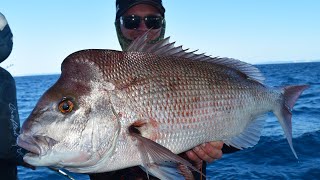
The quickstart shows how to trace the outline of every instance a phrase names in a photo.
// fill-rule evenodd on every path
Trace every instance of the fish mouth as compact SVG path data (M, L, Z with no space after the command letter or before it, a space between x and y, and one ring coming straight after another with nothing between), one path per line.
M53 139L49 137L45 136L35 135L31 136L29 135L21 134L20 136L19 134L17 141L17 145L29 151L28 155L31 156L36 156L45 155L48 150L52 148L52 146L56 144L58 142Z

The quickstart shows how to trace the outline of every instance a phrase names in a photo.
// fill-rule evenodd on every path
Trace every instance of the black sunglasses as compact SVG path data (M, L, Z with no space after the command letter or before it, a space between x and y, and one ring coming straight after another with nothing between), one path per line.
M127 29L136 29L140 26L141 20L144 20L146 27L150 29L150 28L157 29L161 28L163 23L163 17L161 16L154 15L150 15L143 17L142 17L135 15L131 15L127 16L121 16L120 19L120 23Z

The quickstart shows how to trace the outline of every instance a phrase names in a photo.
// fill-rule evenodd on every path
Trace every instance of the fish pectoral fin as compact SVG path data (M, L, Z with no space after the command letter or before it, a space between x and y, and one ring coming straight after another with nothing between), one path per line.
M222 141L226 144L226 145L236 147L234 148L242 149L252 147L257 144L260 139L262 129L263 129L266 117L267 116L259 116L259 117L250 122L246 127L243 132L242 132L236 136L230 138Z
M153 175L161 179L172 179L170 177L181 178L182 176L181 174L185 175L186 173L178 166L186 167L188 168L197 172L204 176L202 173L189 162L178 155L175 154L171 151L165 147L153 141L142 136L138 133L134 131L130 131L130 135L136 138L138 150L142 159L142 165L144 169L147 173L149 172Z

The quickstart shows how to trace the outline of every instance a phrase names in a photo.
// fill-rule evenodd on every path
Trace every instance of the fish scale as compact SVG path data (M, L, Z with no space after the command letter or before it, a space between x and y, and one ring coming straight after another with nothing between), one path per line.
M144 110L140 108L142 114L148 114L148 111L154 112L150 114L150 118L157 119L162 126L165 126L160 129L166 129L166 119L169 119L170 125L177 123L176 130L177 131L181 130L182 135L178 136L183 140L184 136L184 126L179 126L179 120L185 125L187 125L185 119L199 117L195 121L201 124L202 123L204 127L210 127L211 123L208 123L208 120L212 120L212 117L218 117L219 111L222 112L229 111L236 108L229 105L238 105L234 103L230 103L228 99L231 99L233 94L237 94L239 95L242 93L236 93L236 90L232 90L233 87L225 83L217 86L227 86L223 93L212 96L213 92L212 89L219 89L214 86L210 87L206 80L209 78L205 76L194 75L190 73L186 74L187 77L179 76L178 70L173 75L168 73L160 80L161 75L156 77L154 82L148 80L144 81L139 79L134 80L136 81L132 87L128 86L127 94L129 93L128 97L134 98L129 102L138 102L137 104L133 104L134 107L141 107L141 103L150 105L151 109L147 108ZM188 100L193 90L202 89L201 94L198 93L192 96L200 97L202 103L194 103L199 108L193 108L192 110L199 113L189 117L183 112L190 110L185 108L187 106L191 104ZM174 80L179 78L179 85L176 87L174 92L161 88L161 86L169 87L165 83L171 83L175 84ZM163 121L161 116L165 111L165 107L172 107L177 113L170 114L171 116L166 117ZM174 64L172 63L167 63L166 59L156 60L164 65L157 66L157 68L161 67L165 68L170 67L164 64ZM222 82L220 76L214 76L210 79L215 82ZM188 76L200 78L204 81L195 81L198 82L192 84L187 82L196 82L192 79ZM171 98L171 101L167 100L165 104L159 103L163 97ZM153 82L152 89L147 88L143 88L144 83L148 85ZM208 106L208 102L218 102L218 106ZM147 89L139 92L146 94L141 94L137 97L136 90ZM139 59L136 61L153 61L146 58L146 59ZM198 83L203 84L202 88L195 85L193 85ZM212 130L208 128L205 134L209 134ZM186 66L180 67L180 71L187 71L182 67L188 67ZM234 86L244 88L242 84ZM208 112L218 112L215 114L208 114ZM152 67L148 71L153 72ZM220 116L224 117L224 114L220 113ZM134 57L138 57L138 55L131 55ZM172 142L166 141L169 145ZM173 78L175 74L178 78ZM150 95L151 93L156 95L154 96ZM153 100L147 103L145 102L150 100ZM218 77L216 81L214 77ZM206 83L207 86L203 87ZM172 151L176 152L173 148ZM209 72L204 74L210 74ZM221 127L225 127L222 124ZM201 138L200 141L204 141ZM169 102L174 102L170 104ZM160 140L158 140L161 145ZM149 137L145 134L146 137ZM162 134L168 133L166 132Z

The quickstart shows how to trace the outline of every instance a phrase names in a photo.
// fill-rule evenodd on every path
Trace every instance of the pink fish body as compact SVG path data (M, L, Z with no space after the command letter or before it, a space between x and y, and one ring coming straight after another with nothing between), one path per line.
M259 141L260 133L265 121L260 116L271 111L277 116L295 156L292 144L291 110L296 100L307 86L289 86L282 88L270 88L263 84L263 77L258 69L248 64L237 60L226 58L214 58L187 52L180 47L175 47L166 39L154 45L146 45L144 36L133 42L127 53L108 50L85 50L74 53L67 57L62 64L62 73L60 79L44 94L31 114L22 127L22 133L18 140L18 144L32 152L24 157L26 162L36 166L53 166L65 168L73 172L88 173L106 172L139 165L161 179L167 177L162 168L163 162L171 162L184 165L193 168L189 163L175 154L186 151L205 142L221 140L227 144L241 149L254 146Z

